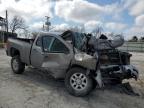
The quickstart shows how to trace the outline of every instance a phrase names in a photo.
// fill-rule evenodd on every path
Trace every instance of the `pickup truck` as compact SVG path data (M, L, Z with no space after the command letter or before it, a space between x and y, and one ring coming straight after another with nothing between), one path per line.
M62 78L65 80L65 85L69 93L75 96L84 96L90 93L95 87L97 85L100 87L104 86L107 82L114 83L121 83L123 79L135 78L136 80L138 77L138 71L134 66L130 65L130 56L132 55L126 52L122 52L116 49L107 49L99 51L100 50L95 50L92 46L88 44L90 37L83 33L79 33L71 31L66 31L63 33L50 32L46 33L39 33L35 39L15 39L9 38L7 42L6 49L6 51L7 55L12 57L11 62L11 67L14 73L19 74L23 73L25 69L25 66L29 66L30 65L34 67L42 69L47 70L47 72L57 79ZM101 53L96 53L99 52Z

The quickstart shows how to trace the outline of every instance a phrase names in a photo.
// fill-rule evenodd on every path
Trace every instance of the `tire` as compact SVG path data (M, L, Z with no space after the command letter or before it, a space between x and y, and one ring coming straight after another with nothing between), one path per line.
M11 61L11 65L12 71L16 74L22 74L24 72L25 68L25 64L21 62L20 57L19 56L15 56L13 57L12 57Z
M66 75L65 80L65 85L69 93L75 96L84 96L89 94L93 89L93 81L91 77L87 75L86 74L86 70L81 68L73 68L69 70Z

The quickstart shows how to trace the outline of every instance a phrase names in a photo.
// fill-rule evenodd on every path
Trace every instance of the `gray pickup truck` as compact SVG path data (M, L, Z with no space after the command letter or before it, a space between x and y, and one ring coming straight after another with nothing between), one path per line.
M85 34L71 31L66 31L63 33L41 33L34 39L15 39L9 38L7 42L7 44L6 51L7 55L12 57L11 62L11 66L14 73L19 74L23 73L25 69L25 66L31 65L31 66L45 70L54 77L60 79L58 78L63 78L65 81L65 85L69 93L76 96L84 96L90 93L96 85L102 88L105 84L110 83L122 83L122 80L125 79L133 78L137 79L138 77L138 72L136 68L134 66L130 65L130 58L131 54L124 52L118 50L114 48L108 47L105 49L96 49L93 44L89 44L91 37ZM103 43L108 42L110 41L104 41Z

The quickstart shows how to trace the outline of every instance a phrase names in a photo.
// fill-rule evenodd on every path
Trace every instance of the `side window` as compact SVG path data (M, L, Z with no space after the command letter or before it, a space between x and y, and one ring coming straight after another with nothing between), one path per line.
M60 41L61 40L55 39L50 49L50 52L63 53L69 53L69 49Z
M42 40L40 36L37 40L36 45L40 47L42 46Z
M49 51L53 38L54 37L48 36L44 36L43 39L43 50L47 52L48 51Z

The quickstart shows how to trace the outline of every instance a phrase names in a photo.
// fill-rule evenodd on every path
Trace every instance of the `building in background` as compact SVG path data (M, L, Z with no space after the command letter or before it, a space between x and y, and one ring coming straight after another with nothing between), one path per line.
M6 19L0 16L0 42L4 42L5 39L3 38L5 37L4 34L6 31Z
M11 34L13 33L8 32L7 27L7 22L6 18L4 18L0 16L0 41L1 43L5 43L7 41L8 37L11 37L16 38L17 36L17 34L15 33Z

